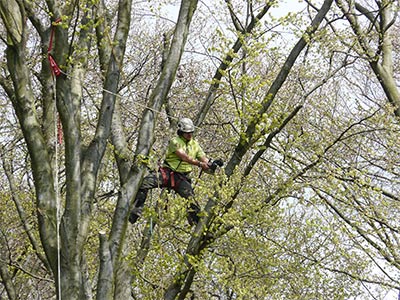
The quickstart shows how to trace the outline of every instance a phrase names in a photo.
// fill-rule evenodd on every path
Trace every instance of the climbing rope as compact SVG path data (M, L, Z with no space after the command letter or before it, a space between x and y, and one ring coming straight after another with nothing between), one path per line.
M59 152L58 145L62 143L62 133L60 121L58 117L57 110L56 82L56 77L61 74L61 70L52 56L51 51L53 46L53 42L55 30L55 25L61 21L61 19L57 19L52 25L48 49L48 58L51 69L53 80L53 91L54 103L53 107L54 127L54 139L55 149L54 156L55 154L54 175L54 187L56 202L56 234L57 242L56 240L57 248L57 281L58 283L57 288L58 300L62 300L61 273L61 242L60 233L61 211L61 205L59 192L58 161Z
M60 300L62 299L61 294L61 260L60 262L61 254L61 244L60 233L61 211L61 206L59 192L58 161L58 146L60 142L59 131L59 124L58 120L57 115L56 103L54 103L54 122L55 144L55 154L54 181L54 185L56 201L56 220L57 250L57 269L58 291L58 299ZM54 97L56 102L55 85L55 78L54 81Z

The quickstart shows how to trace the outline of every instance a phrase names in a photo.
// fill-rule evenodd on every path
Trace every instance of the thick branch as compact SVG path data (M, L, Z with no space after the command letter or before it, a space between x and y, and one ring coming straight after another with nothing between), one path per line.
M10 28L6 25L7 32L9 37L9 43L6 50L8 69L11 70L10 75L12 79L14 91L13 103L28 149L32 164L32 171L35 183L37 207L39 224L39 230L45 252L52 269L55 275L57 269L56 214L56 205L54 188L53 173L51 165L51 160L36 111L35 104L35 97L33 92L30 88L30 73L27 67L26 59L25 36L26 31L24 19L24 10L13 1L1 1L0 9L2 18L5 24L14 24L15 28Z
M245 133L240 139L231 158L226 167L226 173L228 176L232 174L234 169L241 161L243 157L254 143L256 140L255 136L256 126L260 121L263 115L269 108L272 104L278 92L286 80L295 62L307 44L307 40L311 38L313 34L317 31L319 26L331 7L333 0L326 0L317 14L304 34L296 44L290 53L276 78L267 92L262 102L262 108L257 113L249 124Z
M394 107L394 114L399 117L400 115L400 93L393 75L392 47L391 34L391 25L393 21L391 17L393 10L392 4L383 5L378 11L378 15L381 19L380 26L375 26L377 35L379 40L378 49L374 50L368 43L368 38L370 35L363 31L360 25L356 15L350 4L346 7L342 0L336 0L336 2L344 14L350 24L353 31L361 47L363 52L366 56L369 63L384 91L390 104ZM355 6L360 10L360 6ZM375 20L374 18L373 24L375 24Z

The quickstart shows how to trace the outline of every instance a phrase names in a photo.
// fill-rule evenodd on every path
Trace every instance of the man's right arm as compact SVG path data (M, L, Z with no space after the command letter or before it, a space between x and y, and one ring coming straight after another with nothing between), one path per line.
M182 149L177 149L175 152L175 153L181 160L190 164L193 165L201 167L204 169L208 169L208 167L207 163L202 160L204 159L199 160L192 158Z

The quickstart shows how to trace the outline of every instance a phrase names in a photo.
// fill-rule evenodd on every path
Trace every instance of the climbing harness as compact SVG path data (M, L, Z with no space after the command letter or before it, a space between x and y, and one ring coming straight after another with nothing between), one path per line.
M168 186L169 176L169 169L164 167L159 167L159 169L162 179L162 187L166 187Z
M170 188L174 190L178 189L181 182L183 181L187 181L189 182L190 180L185 173L176 172L171 169L167 167L160 167L159 170L160 173L162 178L162 187L165 188Z

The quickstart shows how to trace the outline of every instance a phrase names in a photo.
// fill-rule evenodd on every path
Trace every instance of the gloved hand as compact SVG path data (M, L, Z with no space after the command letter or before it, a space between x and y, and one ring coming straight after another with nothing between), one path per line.
M209 167L206 173L210 174L214 174L217 168L218 167L222 167L224 163L222 159L218 159L214 160L210 159L208 163L208 167Z

